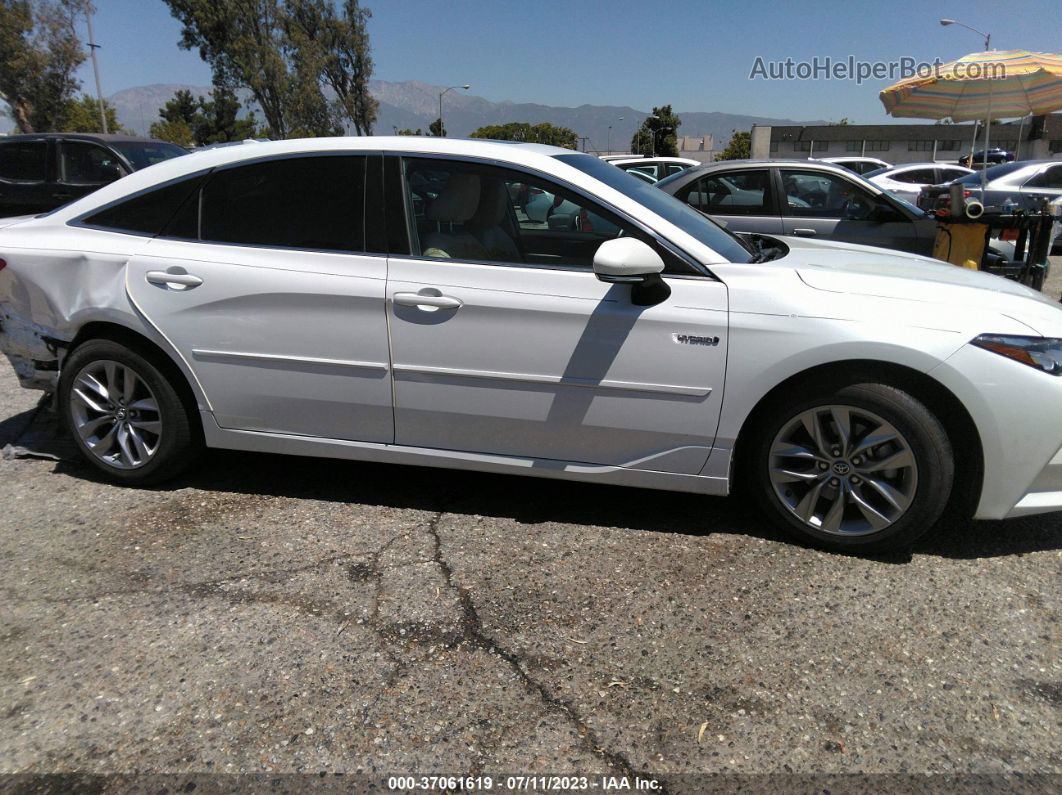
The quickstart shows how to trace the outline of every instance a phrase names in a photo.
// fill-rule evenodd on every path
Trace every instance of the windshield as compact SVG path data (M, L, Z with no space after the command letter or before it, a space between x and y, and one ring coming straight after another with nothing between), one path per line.
M174 144L162 142L145 142L125 141L112 144L131 164L136 171L163 161L186 154L187 150Z
M887 167L883 167L879 168L876 168L872 170L864 172L862 176L869 179L870 178L884 173L890 169Z
M588 154L566 154L553 156L559 160L574 167L627 196L674 225L723 256L729 262L745 263L753 259L750 250L734 235L706 216L657 187L648 184L607 162Z
M991 181L1004 176L1024 167L1029 164L1022 162L1012 162L989 167L985 172L985 177L986 181ZM980 186L982 177L980 169L957 180L960 183L966 185L975 185Z

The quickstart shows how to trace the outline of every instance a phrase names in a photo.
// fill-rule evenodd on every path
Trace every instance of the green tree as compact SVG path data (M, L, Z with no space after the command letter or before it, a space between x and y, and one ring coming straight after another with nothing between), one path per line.
M419 128L415 131L409 128L404 128L395 131L395 134L399 136L422 136L423 134L422 130Z
M60 127L66 132L98 133L102 132L99 101L96 97L83 93L78 100L71 99L66 102ZM104 100L104 107L108 131L114 133L120 133L125 132L117 119L115 109L112 104Z
M740 131L732 130L732 135L725 149L714 159L721 160L749 159L751 155L751 133L748 131Z
M429 124L429 135L436 137L446 137L447 133L442 118L438 118Z
M292 118L294 79L285 55L284 14L279 0L166 0L172 14L182 25L180 46L185 49L197 48L202 59L210 65L216 82L231 83L246 86L252 93L274 135L283 139L298 122Z
M160 121L152 124L149 131L150 137L160 140L167 141L185 147L191 147L196 144L192 128L183 121Z
M829 122L826 126L849 126L849 121L848 117L844 117L836 122Z
M179 90L159 111L160 120L151 126L150 134L154 137L180 144L200 146L257 137L262 133L252 112L241 119L239 115L241 105L235 91L229 86L216 83L208 100L201 96L197 99L187 90Z
M259 128L255 114L251 112L240 118L241 103L232 87L215 83L209 100L199 97L199 109L194 118L193 131L198 145L236 141L263 136L266 131Z
M557 126L545 122L533 125L528 123L511 122L506 124L483 126L472 132L470 137L498 140L507 140L538 143L573 149L577 149L578 143L578 137L575 131L565 127Z
M186 49L197 48L202 58L211 66L216 84L248 88L263 113L271 134L276 137L338 134L349 120L359 132L370 133L376 114L376 101L367 93L372 67L366 24L370 11L361 8L356 0L345 0L339 12L330 0L165 0L175 18L182 24L181 46ZM335 102L329 104L323 90L327 86L336 96Z
M81 83L75 76L76 70L85 59L85 53L75 28L76 16L84 9L84 4L71 0L0 0L0 100L8 104L19 132L53 131L61 128L69 104Z
M201 105L202 99L197 100L189 90L182 89L177 91L172 99L168 100L160 110L159 115L163 122L170 123L183 123L191 128L196 122L195 118Z
M336 98L331 107L334 121L342 127L350 121L358 135L371 135L379 104L370 94L368 84L373 68L367 25L372 12L359 6L358 0L344 0L341 14L330 0L288 0L286 28L291 54L296 63L301 63L304 81L316 80L331 89Z
M638 154L665 156L678 156L677 133L678 128L681 124L680 118L672 112L672 108L670 104L653 108L651 115L647 117L631 139L631 153Z

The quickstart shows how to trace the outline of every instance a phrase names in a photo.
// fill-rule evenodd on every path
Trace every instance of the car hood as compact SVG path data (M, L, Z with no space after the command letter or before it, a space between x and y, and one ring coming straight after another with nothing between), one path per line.
M960 267L927 257L866 246L786 237L785 242L790 248L789 254L778 262L793 268L801 280L810 287L829 292L878 297L998 312L1019 321L1046 336L1062 336L1062 305L1019 283L997 276Z

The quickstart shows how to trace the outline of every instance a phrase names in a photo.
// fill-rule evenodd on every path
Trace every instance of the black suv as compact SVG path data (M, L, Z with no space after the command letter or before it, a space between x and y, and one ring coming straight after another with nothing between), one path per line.
M0 216L32 214L48 211L87 194L134 171L186 153L182 147L164 141L121 135L61 133L41 133L0 137Z

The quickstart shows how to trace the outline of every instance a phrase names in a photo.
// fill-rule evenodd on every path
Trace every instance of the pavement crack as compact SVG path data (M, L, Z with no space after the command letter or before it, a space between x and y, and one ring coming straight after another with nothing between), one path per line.
M460 586L454 580L452 568L443 554L438 525L446 514L446 509L441 509L428 521L427 530L431 537L434 549L433 561L440 567L446 584L457 596L461 610L461 626L464 642L468 645L495 655L507 663L525 687L537 696L549 710L561 715L575 726L578 735L591 753L604 759L611 767L630 779L638 775L632 763L621 753L607 749L598 734L570 703L552 693L547 686L529 674L518 654L505 648L484 630L483 623L468 589Z

